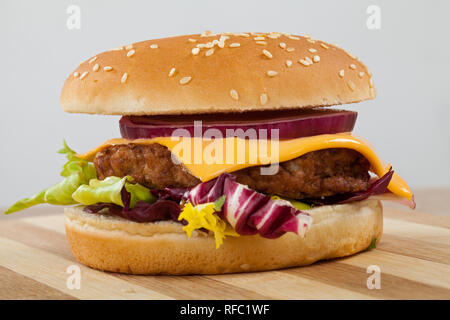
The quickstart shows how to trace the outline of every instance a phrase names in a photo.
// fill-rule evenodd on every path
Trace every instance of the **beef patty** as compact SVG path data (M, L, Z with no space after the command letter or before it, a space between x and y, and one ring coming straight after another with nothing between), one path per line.
M369 185L369 172L370 164L360 153L349 149L326 149L308 153L300 157L280 163L278 173L274 175L261 175L259 166L246 168L233 173L239 183L246 184L251 188L260 192L299 199L320 197L349 192L365 191ZM182 165L172 162L171 153L166 147L155 143L150 145L143 145L131 144L111 146L97 153L94 162L99 179L103 179L109 176L115 176L122 177L127 175L132 176L135 181L150 188L178 187L187 188L192 187L202 182L189 173Z

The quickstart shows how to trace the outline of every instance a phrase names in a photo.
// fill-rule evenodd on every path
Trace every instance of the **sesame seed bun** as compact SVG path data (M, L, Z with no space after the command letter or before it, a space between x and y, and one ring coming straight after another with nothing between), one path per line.
M307 265L319 260L348 256L368 248L374 238L380 241L383 223L381 202L374 200L366 200L349 204L318 207L308 211L315 220L304 239L290 232L277 239L266 239L258 236L227 237L222 246L216 250L213 236L196 231L189 239L179 223L168 221L153 223L137 223L107 215L84 213L80 207L65 208L66 217L65 221L66 233L73 253L77 260L91 267L102 270L133 274L216 274L268 270L297 266Z
M103 52L82 63L66 80L61 95L61 103L65 111L77 113L123 115L187 114L220 112L235 112L315 107L352 103L374 98L376 94L369 70L356 57L334 45L306 37L275 33L261 34L248 33L240 34L207 34L197 34L145 41Z

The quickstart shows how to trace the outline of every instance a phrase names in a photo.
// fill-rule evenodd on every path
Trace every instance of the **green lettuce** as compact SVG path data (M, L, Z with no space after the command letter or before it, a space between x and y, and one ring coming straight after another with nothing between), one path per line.
M76 152L69 148L64 140L62 149L57 152L66 155L68 161L64 165L61 174L64 179L55 185L43 190L31 197L22 199L18 201L6 210L5 214L11 213L25 209L35 205L45 203L57 205L69 205L78 203L72 198L72 194L83 184L88 184L90 180L96 178L96 171L93 164L85 160L76 157Z
M285 200L290 202L292 206L298 210L306 210L311 208L311 206L307 204L294 199L281 197L275 195L271 197L271 198L275 200L280 199Z
M130 195L130 208L134 207L138 201L153 202L155 201L155 197L150 193L150 190L143 186L138 184L132 184L127 181L132 181L130 176L122 178L111 176L103 180L91 179L88 185L81 185L72 195L74 200L84 205L90 205L98 203L113 203L118 205L124 207L121 192L124 186L126 190Z

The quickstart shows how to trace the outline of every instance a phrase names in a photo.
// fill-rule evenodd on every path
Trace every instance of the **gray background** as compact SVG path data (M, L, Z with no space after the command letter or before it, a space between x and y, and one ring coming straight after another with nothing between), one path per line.
M208 29L216 32L239 31L278 31L296 34L306 34L341 46L358 56L372 71L379 96L375 100L349 106L360 113L354 133L371 141L380 155L396 169L413 187L450 186L450 172L448 168L450 156L450 59L449 24L450 1L261 1L77 1L16 1L0 0L0 61L1 65L0 88L1 98L0 133L0 175L2 179L0 190L0 206L7 206L12 202L59 181L59 172L64 159L55 153L61 146L64 137L75 150L86 151L107 139L119 136L118 117L64 114L59 105L59 95L64 79L82 60L113 47L143 40L180 34L198 33ZM381 30L368 30L366 26L366 9L371 3L381 7ZM67 30L67 8L71 3L81 7L81 30Z

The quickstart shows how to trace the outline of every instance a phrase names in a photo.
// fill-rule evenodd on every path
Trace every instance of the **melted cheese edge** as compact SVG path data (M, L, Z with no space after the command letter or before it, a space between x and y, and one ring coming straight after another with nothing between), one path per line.
M386 165L378 156L371 145L366 141L347 133L327 134L287 140L280 140L274 145L268 139L266 147L258 148L258 152L254 153L255 141L247 140L235 137L211 140L203 139L199 137L187 138L158 137L151 139L138 139L134 140L120 139L112 139L85 153L76 155L80 158L92 161L97 153L110 146L130 143L144 145L159 143L172 151L178 161L183 164L190 173L198 178L203 182L213 179L225 172L230 173L247 167L272 164L287 161L301 156L309 152L332 148L343 148L355 150L363 155L371 165L371 170L380 177L389 171L390 165ZM394 173L388 188L394 194L411 200L413 196L411 191L407 184L398 174ZM217 149L220 156L220 148L224 159L232 153L232 161L222 161L218 163L211 163L211 159L207 157L197 156L207 154L216 155ZM237 159L238 149L245 148L245 159ZM269 152L273 146L275 151L278 146L278 152ZM187 152L179 151L182 144L184 148ZM216 150L211 154L212 146ZM259 152L265 148L266 152Z

